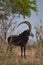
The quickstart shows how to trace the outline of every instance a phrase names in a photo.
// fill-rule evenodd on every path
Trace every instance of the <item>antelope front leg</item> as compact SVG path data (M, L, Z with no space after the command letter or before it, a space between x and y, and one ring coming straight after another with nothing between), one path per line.
M24 46L24 57L26 60L26 46Z
M21 57L23 57L23 47L21 47Z

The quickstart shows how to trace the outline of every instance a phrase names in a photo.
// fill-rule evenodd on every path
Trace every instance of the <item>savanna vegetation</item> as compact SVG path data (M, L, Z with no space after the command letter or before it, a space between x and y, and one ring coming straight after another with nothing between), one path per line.
M2 10L0 8L0 10L5 12L6 13L2 14L4 13L0 14L0 23L1 21L0 26L0 30L1 28L0 33L0 65L43 65L43 40L38 41L34 43L33 41L34 44L31 46L27 46L26 51L26 56L27 58L26 59L22 58L21 59L20 52L20 48L19 47L13 48L12 52L7 51L9 52L6 54L6 50L8 45L9 44L5 42L7 37L7 33L12 24L12 22L14 18L13 14L14 16L14 14L18 14L19 18L21 13L21 16L22 14L25 19L25 15L26 16L30 17L32 13L31 14L32 9L37 15L38 10L37 9L37 1L35 0L0 0L0 7L3 7ZM7 17L10 17L11 13L12 15L12 19L9 21ZM14 31L16 25L14 23L13 21L13 23L15 26L14 27L11 31L11 32ZM9 24L8 25L8 23L9 23ZM43 34L42 33L42 35L43 35Z
M39 44L34 44L31 46L27 46L26 51L26 59L22 58L21 59L20 52L20 48L19 47L13 48L12 52L7 51L9 52L6 54L7 45L9 44L3 43L1 40L0 42L0 65L43 65L43 43L39 41L40 42L36 42Z

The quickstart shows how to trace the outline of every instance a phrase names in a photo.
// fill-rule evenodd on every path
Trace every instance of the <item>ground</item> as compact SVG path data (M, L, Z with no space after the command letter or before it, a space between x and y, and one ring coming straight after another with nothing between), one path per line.
M22 56L19 54L21 54L20 51L20 47L15 47L17 48L14 47L12 51L13 52L9 52L9 50L7 54L6 53L7 44L2 42L0 42L0 65L43 65L43 46L41 45L38 46L37 44L37 47L30 47L32 48L27 47L26 50L26 59L20 57Z

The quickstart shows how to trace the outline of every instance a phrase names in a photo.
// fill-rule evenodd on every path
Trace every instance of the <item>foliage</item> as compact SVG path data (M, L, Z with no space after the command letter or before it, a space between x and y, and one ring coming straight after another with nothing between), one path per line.
M8 31L8 30L11 26L11 23L14 18L14 16L12 16L12 18L8 26L7 23L9 22L5 23L7 22L3 22L5 21L3 20L8 21L8 17L6 17L10 15L11 14L15 14L13 13L17 14L16 13L20 15L21 13L25 18L25 16L29 16L30 18L31 14L31 10L32 10L37 13L38 12L37 7L37 1L35 0L4 0L0 1L0 3L1 5L0 6L2 6L3 9L1 11L0 18L2 21L1 25L2 23L1 28L2 26L1 31L2 32L3 30L4 36L5 40L6 39L6 35ZM3 13L4 11L4 15ZM13 29L14 31L14 28Z
M23 15L24 16L29 16L30 18L31 14L31 10L32 10L37 13L38 12L37 7L37 1L35 0L4 0L2 1L6 2L8 8L11 7L12 13L18 13Z

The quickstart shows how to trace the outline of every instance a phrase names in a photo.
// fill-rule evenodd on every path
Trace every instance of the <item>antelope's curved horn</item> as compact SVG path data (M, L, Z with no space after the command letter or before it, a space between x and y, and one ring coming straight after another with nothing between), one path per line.
M17 27L22 24L24 23L28 25L30 33L31 31L31 26L30 22L26 21L23 22L20 23L20 25L19 23Z

